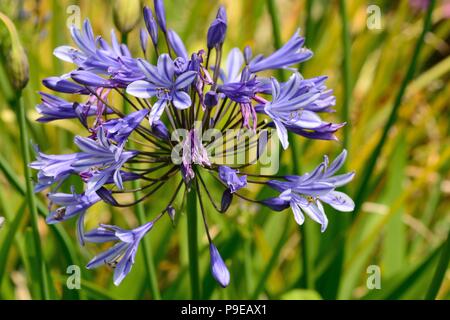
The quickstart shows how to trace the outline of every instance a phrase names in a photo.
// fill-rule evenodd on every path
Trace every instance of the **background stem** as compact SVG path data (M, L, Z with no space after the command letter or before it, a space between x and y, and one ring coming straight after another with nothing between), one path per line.
M49 299L49 291L46 274L46 267L42 252L41 243L38 225L38 216L34 192L33 188L31 171L28 165L30 162L29 141L26 123L26 118L25 109L21 95L19 94L12 104L13 109L17 111L17 120L19 124L20 134L21 139L20 140L21 149L24 165L24 171L26 190L26 198L30 215L30 220L32 231L33 241L35 246L36 260L38 261L39 271L38 269L41 294L41 298L45 300Z

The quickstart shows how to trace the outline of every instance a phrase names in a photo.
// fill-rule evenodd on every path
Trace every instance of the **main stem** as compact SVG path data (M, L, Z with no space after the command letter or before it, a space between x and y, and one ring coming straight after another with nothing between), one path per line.
M32 177L30 168L27 166L30 162L30 154L28 146L29 141L26 123L26 119L25 108L23 103L23 99L19 96L12 102L13 106L18 112L17 114L20 132L20 137L21 149L24 165L24 172L26 187L26 196L28 207L30 214L30 219L32 230L33 238L39 270L38 269L41 294L41 298L45 300L49 299L48 283L47 282L45 262L43 258L41 243L38 226L38 216L36 202L31 177Z
M195 180L187 195L187 218L188 244L189 266L190 277L191 285L192 299L196 300L200 298L200 288L199 267L198 258L199 260L198 245L198 228L197 197L197 184Z

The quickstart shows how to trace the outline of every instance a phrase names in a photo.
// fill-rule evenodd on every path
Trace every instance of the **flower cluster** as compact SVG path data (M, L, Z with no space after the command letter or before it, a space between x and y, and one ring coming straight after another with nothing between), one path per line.
M319 114L332 112L335 101L332 90L327 89L324 76L304 79L294 66L311 58L313 53L304 47L304 40L297 31L282 47L269 56L253 55L250 48L233 48L222 65L223 46L227 30L227 16L224 7L220 8L207 33L206 46L190 54L176 32L167 28L163 1L155 0L154 12L145 6L143 13L146 29L140 31L142 58L133 57L127 45L120 42L113 30L109 42L95 35L87 19L80 30L73 26L70 31L75 45L55 48L55 56L76 66L75 70L67 74L44 79L43 85L54 92L76 95L76 103L41 91L42 103L36 107L41 116L38 121L45 123L62 119L77 119L86 130L86 135L74 137L74 144L79 150L73 154L55 155L44 154L36 147L37 160L29 165L38 171L35 189L37 193L47 188L51 211L46 222L56 223L77 217L77 233L80 244L112 242L117 243L90 261L86 267L93 268L106 264L115 267L114 282L117 286L131 270L140 241L166 213L172 220L175 215L174 200L195 188L202 209L201 213L210 245L212 275L222 287L229 285L230 274L210 236L200 193L204 192L215 208L222 213L229 208L234 196L259 203L277 211L291 208L296 222L301 225L306 215L321 225L323 232L328 225L322 202L342 211L353 211L354 203L348 196L336 189L352 180L354 173L336 174L346 160L345 150L329 165L328 157L314 170L301 176L275 176L252 174L249 168L255 161L246 159L238 163L223 160L256 149L256 161L268 146L263 137L278 137L284 150L289 147L288 131L309 139L336 140L335 132L344 125L324 121ZM84 231L84 218L89 208L102 201L114 207L129 207L148 199L166 184L175 184L174 194L167 199L167 205L151 220L131 230L104 224L91 231ZM272 198L257 200L241 195L249 184L265 185L278 194ZM210 175L224 191L220 205L216 203L202 175ZM292 70L292 76L285 82L262 75L277 69ZM60 192L75 180L68 177L78 177L85 187L80 192L72 185L69 193ZM157 57L155 66L147 60L150 41ZM120 198L124 194L136 194L135 201L125 204ZM207 139L203 132L214 130L215 139ZM120 107L113 103L118 97L124 102ZM252 139L241 139L244 132Z

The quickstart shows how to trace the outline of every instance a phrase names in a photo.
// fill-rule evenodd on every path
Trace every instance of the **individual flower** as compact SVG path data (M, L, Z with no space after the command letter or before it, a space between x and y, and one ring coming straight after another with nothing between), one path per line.
M158 100L153 106L149 118L150 125L160 118L166 107L170 102L176 108L181 110L190 107L191 101L191 97L183 90L193 82L197 74L195 71L187 71L174 79L175 73L175 66L173 61L168 54L162 54L159 58L156 67L141 59L138 61L146 77L146 80L142 80L131 83L127 88L126 92L139 98L150 98L156 96Z
M121 191L123 188L123 180L121 172L122 166L128 161L137 155L137 151L125 151L123 147L112 144L107 137L103 128L100 128L97 134L97 140L95 141L89 138L80 137L80 136L75 137L75 143L82 151L77 159L71 163L71 167L75 168L79 172L87 172L89 177L86 179L87 185L86 195L90 195L99 189L112 177L115 184Z
M96 105L88 103L84 104L76 103L72 103L65 100L59 97L49 94L42 92L40 92L42 103L36 106L37 112L42 116L36 120L43 123L62 119L71 119L80 118L84 119L88 117L93 116L97 114L99 110ZM106 112L111 113L111 109Z
M250 68L250 72L255 73L266 70L287 68L291 66L299 63L309 59L313 55L311 51L303 47L304 42L304 38L299 35L299 29L293 36L292 36L288 42L279 49L272 54L265 58L261 55L254 57L249 66Z
M226 166L219 166L218 171L220 179L227 185L230 190L231 194L243 188L247 185L247 177L246 175L238 176L238 170L231 169L230 167Z
M104 265L108 265L114 267L114 283L117 287L130 271L134 263L139 244L142 239L152 228L154 223L153 222L149 222L141 226L132 230L127 230L111 225L102 225L98 228L91 231L85 234L85 239L87 242L100 243L118 241L114 246L102 253L94 257L87 265L88 270Z
M106 137L115 141L120 145L127 141L128 138L131 134L140 124L147 115L148 115L149 111L148 109L144 109L139 111L134 112L127 116L123 118L118 118L110 120L102 124L102 128L106 130Z
M334 104L334 98L329 99L328 92L324 91L324 88L313 81L309 80L303 80L299 74L295 72L287 82L281 85L276 79L272 78L272 101L264 104L264 111L273 121L276 127L278 135L284 149L287 149L289 144L288 137L288 130L299 134L308 135L308 132L329 132L333 133L342 126L323 122L316 112L329 111L329 107Z
M77 226L77 236L81 245L84 245L84 219L86 211L93 205L102 199L95 193L89 195L83 194L77 194L73 189L71 194L59 193L51 193L47 195L52 204L59 206L49 214L46 220L47 224L53 224L68 220L78 215Z
M278 198L279 200L279 209L285 209L285 204L289 204L293 212L295 220L301 226L305 219L303 213L307 215L313 220L321 225L322 232L326 230L328 224L328 220L321 202L325 202L334 208L339 211L348 212L353 211L354 207L353 200L343 192L335 191L335 188L340 187L350 182L354 176L354 172L337 175L334 174L344 165L347 154L346 149L328 166L328 159L325 155L324 161L311 172L300 176L286 176L284 181L272 180L267 182L267 185L281 193ZM276 208L273 200L266 201L265 204L272 208Z

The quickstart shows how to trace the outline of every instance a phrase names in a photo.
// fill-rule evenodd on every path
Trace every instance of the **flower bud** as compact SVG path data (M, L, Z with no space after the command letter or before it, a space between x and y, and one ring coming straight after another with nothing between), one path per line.
M214 48L214 47L222 45L225 39L227 28L227 18L225 9L222 5L219 9L216 19L213 21L208 30L207 37L207 45L208 49Z
M152 129L152 131L155 135L156 136L161 139L168 140L170 139L170 134L167 128L163 122L159 120L153 122L151 127Z
M152 11L148 7L144 7L143 12L144 20L148 33L149 33L152 40L153 45L156 46L158 42L158 33L157 24L153 16Z
M216 92L214 91L208 91L205 96L204 102L206 107L211 108L212 108L217 105L218 101L218 96Z
M233 197L233 195L229 189L226 189L223 193L221 201L221 213L225 213L227 211L231 204Z
M20 42L17 30L12 22L8 17L1 13L0 14L0 53L8 63L6 65L6 71L13 89L20 92L26 85L29 79L29 63L24 49Z
M230 274L220 254L215 246L211 243L210 244L211 267L211 269L213 276L218 283L224 288L228 286L230 281Z
M137 24L139 20L140 16L140 10L141 6L140 4L140 0L114 0L113 14L114 22L117 28L122 34L126 34L130 32Z
M163 0L154 0L154 4L155 12L158 24L161 29L164 33L167 33L166 21L165 10Z
M167 208L167 212L172 222L173 225L175 223L175 219L176 211L173 207L174 206L170 205Z
M250 64L250 61L252 57L252 50L250 46L246 46L244 50L244 58L245 62L247 65Z
M145 55L147 50L148 38L149 37L147 32L143 29L141 27L140 32L140 43L142 51L144 54Z

